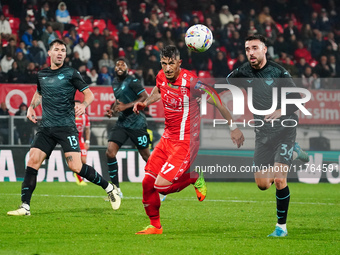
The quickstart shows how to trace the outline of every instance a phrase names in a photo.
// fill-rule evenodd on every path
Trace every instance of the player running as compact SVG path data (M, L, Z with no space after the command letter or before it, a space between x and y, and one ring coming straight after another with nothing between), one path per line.
M86 164L87 154L87 152L90 146L90 123L88 115L85 113L83 114L75 117L75 121L78 132L78 136L79 144L81 152L81 160L83 164ZM83 178L76 173L74 173L74 177L76 178L76 183L81 186L86 186L87 184L83 179ZM77 105L81 103L80 101L76 100L74 105ZM84 130L85 132L85 141L84 138Z
M31 145L24 180L22 184L21 195L22 203L18 210L10 211L6 214L13 216L18 216L31 215L30 210L30 205L32 194L35 189L36 185L38 170L45 159L49 157L56 145L60 144L63 149L68 167L74 172L85 178L91 182L101 187L107 192L111 205L114 210L118 209L121 201L116 187L108 182L92 167L81 162L81 157L78 138L78 133L75 123L75 115L79 116L85 113L86 107L93 101L94 97L92 92L76 70L72 67L64 66L64 61L66 57L66 46L63 41L56 39L50 43L50 47L48 53L51 59L51 66L42 70L38 73L37 90L33 96L32 100L27 112L27 118L34 123L37 123L36 114L34 109L41 104L43 105L42 118L39 128ZM82 104L74 105L74 97L77 89L85 95Z
M286 126L295 126L291 124L298 121L298 117L294 112L299 109L294 105L287 105L287 115L281 115L281 101L278 99L278 105L276 110L272 113L265 116L254 114L254 119L261 119L264 123L263 127L259 125L255 129L256 136L255 140L254 165L263 169L255 174L255 180L258 186L262 190L267 190L274 182L276 187L276 200L277 224L274 232L267 236L280 237L287 236L286 222L290 197L290 192L287 183L287 173L294 156L303 161L308 162L308 154L303 151L295 141L296 135L296 127L283 127L280 122L286 119ZM272 61L267 61L266 56L267 50L265 37L261 35L254 35L245 39L245 49L248 60L249 61L230 73L227 78L228 83L253 89L253 104L255 109L260 110L267 110L271 108L273 99L272 94L273 88L290 87L296 87L291 75L283 67ZM301 98L300 93L289 93L286 98ZM270 171L262 167L264 166L270 166ZM279 119L281 121L272 121Z
M165 127L163 135L150 157L145 167L145 176L142 183L143 189L143 202L146 213L150 220L150 225L135 234L162 234L163 230L160 220L160 216L159 212L160 204L159 193L166 195L171 193L178 192L187 187L188 185L193 184L199 201L204 201L207 191L206 184L203 175L195 172L189 172L190 164L196 157L199 147L200 118L199 105L196 98L201 96L202 92L199 90L195 90L193 86L197 78L194 74L180 67L182 61L178 49L171 45L164 48L160 53L162 70L158 74L156 80L156 85L153 89L151 95L143 102L139 102L135 104L133 109L136 113L153 103L161 99L164 107L165 121ZM230 132L232 141L239 147L243 144L244 138L242 133L237 127ZM230 123L232 118L228 110L217 100L216 106L224 118ZM207 102L213 103L212 97Z

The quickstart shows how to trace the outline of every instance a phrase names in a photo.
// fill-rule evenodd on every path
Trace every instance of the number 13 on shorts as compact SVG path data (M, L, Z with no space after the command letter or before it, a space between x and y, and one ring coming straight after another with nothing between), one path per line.
M174 169L175 166L167 162L163 165L163 166L161 170L161 173L165 175L173 169Z

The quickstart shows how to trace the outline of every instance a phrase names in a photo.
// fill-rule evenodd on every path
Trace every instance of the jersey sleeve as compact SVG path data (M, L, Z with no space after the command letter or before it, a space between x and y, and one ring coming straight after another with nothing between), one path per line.
M296 85L292 77L288 71L284 68L282 68L281 76L280 77L282 81L280 85L282 86L280 87L296 87Z
M145 92L145 88L142 85L139 79L135 78L133 78L129 85L131 90L134 91L135 94L139 96L144 90Z
M74 70L71 81L74 87L78 89L80 92L81 90L81 92L89 87L83 79L80 74L75 68Z

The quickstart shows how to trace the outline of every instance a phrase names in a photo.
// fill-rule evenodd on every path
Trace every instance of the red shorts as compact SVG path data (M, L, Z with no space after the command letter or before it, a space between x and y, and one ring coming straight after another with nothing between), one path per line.
M160 176L173 183L175 181L184 173L189 169L191 163L196 157L199 147L199 142L194 142L187 140L179 141L181 140L176 140L166 139L162 137L160 141L155 148L147 162L145 170L153 173Z
M81 157L85 156L86 158L87 154L87 150L85 148L85 143L83 138L79 139L79 144L81 152Z

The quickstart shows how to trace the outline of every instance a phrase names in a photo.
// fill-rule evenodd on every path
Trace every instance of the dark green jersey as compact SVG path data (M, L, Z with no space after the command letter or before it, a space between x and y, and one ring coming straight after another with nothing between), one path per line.
M130 103L138 99L141 93L145 90L138 79L131 75L127 75L127 77L122 81L118 80L117 77L114 80L112 85L114 93L116 99L125 104ZM131 107L119 113L119 117L116 125L120 127L132 129L139 129L146 128L147 124L146 119L144 114L140 114L138 115L133 112L133 108Z
M296 86L291 76L287 70L278 64L272 61L267 61L266 65L261 69L256 69L252 68L249 62L242 65L230 73L227 77L227 82L230 84L247 89L249 87L253 87L253 105L256 110L267 110L272 107L273 99L273 88L278 88L277 99L277 109L281 109L281 88L284 87L297 87ZM272 128L272 123L264 121L265 125L260 129L264 131L274 131L281 128L282 126L280 122L274 122L274 128ZM298 120L297 115L293 113L292 115L281 116L280 120L289 119ZM259 119L263 120L265 116L254 114L254 119Z
M75 97L76 90L82 91L89 87L88 86L77 71L71 67L63 66L55 71L47 67L38 73L37 91L42 97L42 120L40 125L43 127L74 126L75 126L74 95Z

